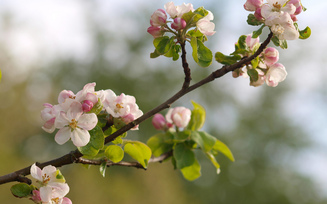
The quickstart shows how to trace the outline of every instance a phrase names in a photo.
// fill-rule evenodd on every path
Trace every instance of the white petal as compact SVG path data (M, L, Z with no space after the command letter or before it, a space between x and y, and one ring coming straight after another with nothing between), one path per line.
M63 183L53 182L54 183L49 183L48 186L50 186L52 189L52 198L61 198L68 194L69 190L70 190L68 185L67 183Z
M40 195L42 202L50 202L52 197L52 188L49 186L44 186L40 188Z
M59 144L61 145L65 143L70 139L71 135L71 128L69 127L65 127L61 128L56 134L55 137L55 141Z
M62 111L63 112L59 112L61 113L56 117L54 125L55 127L56 128L60 129L66 126L67 125L69 125L70 121L67 117L66 113Z
M31 167L30 172L32 177L40 181L44 180L42 178L42 170L34 163Z
M78 123L78 127L79 127L86 130L92 130L96 125L98 121L98 119L95 113L90 113L92 114L84 114L79 118Z
M72 134L71 139L75 146L79 147L84 146L88 144L90 140L90 135L88 131L83 129L77 128L72 132Z
M74 101L76 102L73 102L70 106L70 107L67 112L67 117L69 120L73 119L77 119L81 116L83 112L82 105L80 102Z

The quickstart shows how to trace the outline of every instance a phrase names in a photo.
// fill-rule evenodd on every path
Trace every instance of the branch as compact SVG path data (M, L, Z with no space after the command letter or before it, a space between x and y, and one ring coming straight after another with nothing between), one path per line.
M174 95L166 101L160 105L149 111L137 119L124 126L109 136L105 140L105 144L106 144L112 141L122 134L126 132L132 128L160 111L170 107L170 105L183 96L199 87L212 81L223 76L229 72L241 67L250 62L259 55L260 55L269 43L274 34L271 31L267 38L261 45L257 51L251 56L247 57L232 65L225 66L213 72L207 77L191 86L186 86L184 87ZM78 162L83 155L77 150L75 150L59 158L49 161L42 163L36 163L41 168L42 168L48 165L52 165L56 167L59 167L77 162ZM16 181L22 182L22 176L30 175L30 166L25 168L9 174L0 177L0 184ZM187 75L186 75L184 84L190 83L186 81ZM183 67L185 69L184 64Z
M182 54L181 56L182 60L182 64L184 71L185 76L184 81L182 88L183 89L185 89L189 87L190 83L191 79L192 81L191 75L191 71L187 62L186 58L185 41L182 43L181 44Z

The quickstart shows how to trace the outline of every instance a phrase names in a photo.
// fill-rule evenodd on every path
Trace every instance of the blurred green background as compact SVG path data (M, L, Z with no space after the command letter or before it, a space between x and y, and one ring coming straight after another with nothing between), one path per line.
M284 64L289 74L286 80L275 88L264 86L256 88L248 86L249 80L241 78L234 79L229 74L186 95L172 106L182 105L191 108L190 100L194 100L204 106L207 111L207 121L204 129L228 145L237 160L233 163L222 156L218 160L221 164L221 173L216 175L214 167L200 154L203 175L194 182L185 181L169 162L150 164L147 171L132 168L112 167L107 170L106 177L102 178L96 165L88 169L78 164L66 166L61 169L71 189L67 196L76 204L103 203L130 204L128 203L230 204L243 203L278 204L327 203L326 115L326 76L324 52L327 44L325 36L327 26L323 19L325 1L301 1L309 10L299 16L299 27L311 26L313 34L308 40L290 41L288 50L280 50L280 62ZM64 89L76 92L89 82L97 82L96 90L111 88L117 94L123 93L135 96L139 106L144 113L167 99L181 87L183 78L181 62L162 57L150 60L149 55L153 50L152 37L146 32L151 14L168 2L160 0L149 2L145 0L127 1L98 0L46 1L36 0L28 3L17 0L2 0L0 4L0 66L4 76L0 84L0 176L32 164L37 161L42 162L61 156L74 149L71 143L60 146L55 143L52 135L43 131L40 116L43 103L56 103L59 92ZM234 45L240 35L249 33L258 28L246 25L245 20L248 12L243 9L243 1L234 0L228 1L189 1L196 7L203 6L214 13L217 33L205 44L214 51L220 51L227 54L233 51ZM205 69L194 64L188 47L188 57L194 83L220 67L216 62ZM140 130L129 133L128 138L145 141L156 132L149 119L140 125ZM28 200L14 198L9 190L13 183L0 185L0 203L32 203ZM174 1L177 6L183 1Z

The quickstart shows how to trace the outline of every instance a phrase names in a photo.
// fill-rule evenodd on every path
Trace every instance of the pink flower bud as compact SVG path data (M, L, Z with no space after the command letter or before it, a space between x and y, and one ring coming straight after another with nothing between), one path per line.
M184 19L180 18L175 18L174 21L175 22L171 24L171 27L176 30L180 30L185 28L186 26L186 21Z
M31 200L35 202L36 203L40 203L42 201L40 196L40 192L37 190L33 190L32 193L33 194L31 198Z
M261 7L263 4L263 0L247 0L245 4L244 5L244 9L248 11L256 11L256 9Z
M295 12L293 13L296 15L300 14L302 11L303 10L300 0L290 0L290 1L286 3L288 4L293 4L296 8Z
M167 15L166 14L164 10L163 9L159 9L155 11L152 15L150 20L150 24L155 27L161 26L166 24Z
M264 58L265 64L269 66L275 64L279 59L279 54L278 50L272 47L269 47L265 49L264 54Z
M252 34L249 34L248 36L247 34L246 41L245 40L246 44L251 51L255 45L258 44L259 44L259 37L255 38L252 38Z
M261 14L261 6L259 9L258 7L255 11L254 15L256 19L260 21L264 20L264 19Z
M156 114L155 114L152 120L152 123L155 128L155 129L159 130L163 130L166 126L166 122L167 123L163 115L158 113Z
M176 125L177 127L181 128L185 128L188 124L191 118L191 113L190 109L188 109L184 107L175 107L177 108L170 109L166 115L166 119L168 123L172 123Z
M82 106L83 113L84 112L88 112L92 109L94 105L93 102L92 102L89 100L84 100Z
M161 27L156 27L152 26L148 28L147 31L147 32L153 36L155 38L157 38L163 36L163 33Z

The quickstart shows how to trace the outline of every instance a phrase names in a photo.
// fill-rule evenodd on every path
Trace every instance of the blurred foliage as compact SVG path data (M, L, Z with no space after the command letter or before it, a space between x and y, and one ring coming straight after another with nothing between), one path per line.
M240 94L239 90L232 88L227 84L239 79L233 79L228 75L226 80L219 80L204 86L184 97L173 106L182 105L191 107L190 98L197 101L207 109L207 123L204 128L231 148L236 160L233 164L222 156L220 159L222 172L218 176L213 166L205 159L201 160L202 167L202 177L192 183L183 179L179 171L173 170L173 165L168 161L161 164L150 164L147 171L132 168L120 167L112 167L107 170L105 179L100 175L98 167L85 168L78 164L62 167L61 171L65 177L71 189L68 197L75 203L82 204L106 202L124 204L130 203L183 204L234 203L297 204L308 203L312 204L327 203L310 179L298 173L292 162L297 153L310 146L306 136L299 127L292 126L279 112L279 101L290 90L282 84L275 89L264 87L255 88L258 94L245 104L235 98L234 94ZM182 86L183 75L180 61L173 62L168 59L148 59L151 51L152 37L144 32L135 40L121 34L119 41L125 44L120 47L112 47L116 39L91 16L89 24L92 31L93 49L89 60L81 61L70 58L58 58L46 64L36 64L22 77L15 65L18 62L12 62L4 44L0 44L1 49L0 62L3 75L0 90L0 95L2 99L0 123L0 175L6 174L29 165L37 161L45 161L62 155L74 149L70 143L59 147L53 140L53 134L48 134L42 131L39 116L43 102L56 103L58 93L63 89L78 91L88 82L97 82L96 90L111 88L117 94L123 93L135 96L139 106L145 113L169 97ZM129 133L128 138L145 142L155 131L149 119L140 125L140 130ZM32 203L27 200L15 199L10 192L11 183L0 186L1 203ZM205 70L191 63L194 82L200 79L218 67L214 65ZM147 15L129 14L140 22L148 22L149 11ZM114 49L122 49L117 51L124 54L118 56ZM147 25L143 25L140 30L145 29ZM200 152L198 157L205 157Z

